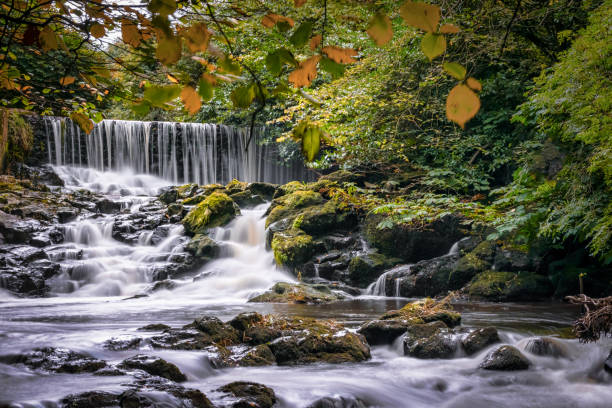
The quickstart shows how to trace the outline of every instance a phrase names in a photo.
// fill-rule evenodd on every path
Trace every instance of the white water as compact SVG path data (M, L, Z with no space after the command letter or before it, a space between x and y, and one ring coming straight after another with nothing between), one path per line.
M154 175L175 184L190 182L201 184L226 183L235 178L244 181L258 181L282 184L294 180L305 180L313 177L299 160L283 163L276 144L260 144L260 136L258 132L247 147L248 135L246 130L222 125L191 123L125 121L119 120L104 120L95 126L91 134L85 135L70 119L55 117L45 117L48 160L52 165L85 167L101 171L119 171L123 173Z

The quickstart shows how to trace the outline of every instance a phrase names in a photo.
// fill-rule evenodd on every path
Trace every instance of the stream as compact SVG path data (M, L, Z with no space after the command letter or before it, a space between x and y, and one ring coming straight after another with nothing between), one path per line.
M172 280L169 286L140 297L153 283L153 275L179 255L188 238L180 225L169 225L166 236L156 240L144 231L134 245L116 241L111 234L115 214L76 220L63 225L66 241L48 249L49 257L61 261L62 271L51 284L51 296L44 298L17 298L0 291L0 355L14 354L45 346L60 347L86 353L114 364L137 353L159 356L176 365L188 376L184 386L201 390L215 403L219 402L218 387L233 381L254 381L273 388L279 400L277 407L303 408L323 397L337 398L335 407L460 407L469 408L510 407L561 407L609 408L612 404L612 377L600 368L612 345L612 339L603 339L597 344L580 344L577 340L564 338L569 326L580 312L575 306L554 302L526 304L456 303L455 308L462 313L462 328L496 326L503 343L522 349L529 336L556 336L568 352L566 357L543 357L525 353L533 363L529 370L513 372L480 370L478 364L495 345L473 355L449 359L423 360L404 356L401 344L372 347L372 359L361 363L225 368L214 368L205 351L156 350L144 341L139 350L113 351L103 347L105 340L144 336L137 328L153 323L182 326L201 315L215 316L225 321L244 311L332 319L344 324L351 330L389 310L400 308L411 299L376 296L377 290L336 303L315 305L261 304L247 303L248 299L263 292L277 282L295 282L295 277L276 268L272 254L265 249L264 215L267 203L246 210L227 226L214 229L210 234L222 244L223 256L206 264L193 276ZM65 395L93 390L121 390L129 380L126 376L105 376L47 373L20 366L0 363L0 407L54 407ZM55 169L65 181L68 189L85 188L105 194L132 213L151 203L156 192L168 182L154 176L61 167Z

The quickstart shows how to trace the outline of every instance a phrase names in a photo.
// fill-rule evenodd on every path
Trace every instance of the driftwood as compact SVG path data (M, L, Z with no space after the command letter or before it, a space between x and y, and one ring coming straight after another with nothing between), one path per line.
M565 299L574 304L579 304L583 306L584 310L583 316L574 322L573 330L581 342L596 342L602 336L612 336L612 296L596 299L591 298L583 294L578 296L567 296Z

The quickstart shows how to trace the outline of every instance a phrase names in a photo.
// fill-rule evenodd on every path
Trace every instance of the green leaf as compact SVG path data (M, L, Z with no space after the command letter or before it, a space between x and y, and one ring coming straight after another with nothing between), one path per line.
M438 34L428 33L421 39L421 49L424 54L431 60L432 60L441 55L445 52L446 48L446 43L445 36Z
M466 69L461 64L454 62L445 62L443 65L444 70L452 76L460 81L465 79L466 73Z
M302 150L305 157L308 162L312 162L315 158L319 152L320 144L321 130L317 127L312 126L308 126L304 132L302 138Z
M241 71L241 68L239 63L234 61L230 58L227 56L225 56L219 60L218 64L221 70L227 73L235 75L240 75Z
M344 65L336 62L326 57L323 57L320 62L321 69L331 74L334 79L341 77L344 73L345 69Z
M267 69L268 69L273 76L277 76L280 75L282 67L281 60L279 54L275 51L271 52L267 55L265 60Z
M147 114L150 111L151 107L151 103L145 100L140 103L131 105L131 110L138 115L143 116Z
M235 108L240 109L248 108L252 103L255 97L255 91L254 84L250 84L235 88L231 93L230 96Z
M148 6L148 8L152 13L156 13L165 16L172 14L177 8L177 4L175 0L151 0Z
M313 27L313 22L308 21L301 24L294 32L290 38L290 41L295 47L300 48L304 46L308 41L311 35Z
M176 98L180 95L181 89L180 85L174 85L160 86L152 85L145 88L144 95L144 99L150 102L153 106L157 106L161 107L167 102L172 100Z
M209 101L212 99L214 91L214 87L208 80L204 79L200 79L198 88L198 92L204 101Z

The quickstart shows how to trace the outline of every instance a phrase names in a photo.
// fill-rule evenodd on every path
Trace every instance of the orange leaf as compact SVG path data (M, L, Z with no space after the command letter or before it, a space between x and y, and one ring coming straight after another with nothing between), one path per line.
M181 49L181 43L179 38L174 36L170 37L164 37L158 38L158 43L156 51L156 56L163 64L167 66L176 63L180 59L182 50Z
M139 46L142 38L141 33L139 32L137 24L132 21L125 18L121 20L121 24L122 38L125 43L130 45L135 48Z
M439 32L443 34L454 34L459 32L460 30L458 27L452 24L445 24L441 26Z
M192 115L198 112L201 106L201 101L200 97L194 88L190 86L185 86L181 92L180 96L187 111Z
M315 55L300 63L297 69L290 73L288 80L297 88L309 86L316 77L317 75L317 65L322 56L319 55Z
M71 76L67 76L60 79L60 83L62 86L66 86L71 84L75 82L75 77Z
M94 23L90 28L90 31L92 35L96 38L100 38L104 37L105 33L106 33L104 25L98 23Z
M208 46L212 33L207 29L207 25L203 23L196 23L188 29L184 31L183 35L186 44L190 51L194 53L199 51L204 53L208 47Z
M298 8L303 6L307 1L308 0L294 0L294 6Z
M393 36L393 32L392 25L390 18L384 14L378 13L372 17L366 31L371 38L375 41L377 45L381 46L385 44L390 41Z
M322 36L323 35L319 34L314 36L310 39L310 41L309 45L311 50L314 51L320 44L322 40Z
M292 18L273 13L268 13L263 17L261 22L264 27L270 28L274 27L277 23L281 22L285 22L287 23L292 27L293 27L295 23L293 19Z
M167 77L169 81L176 84L177 83L179 83L179 80L177 78L170 74L167 74Z
M440 7L433 5L420 2L414 2L408 1L400 7L400 14L407 24L431 33L436 31L440 18Z
M476 91L480 91L482 90L482 86L480 82L474 78L473 77L469 77L466 81L467 86L471 88L472 90Z
M467 85L459 84L454 87L450 92L447 98L446 107L446 114L448 119L456 123L464 129L466 123L476 115L480 108L481 104L478 97Z
M343 48L335 46L325 46L322 51L332 60L338 63L346 64L355 62L357 61L352 57L358 54L354 49L347 48Z

